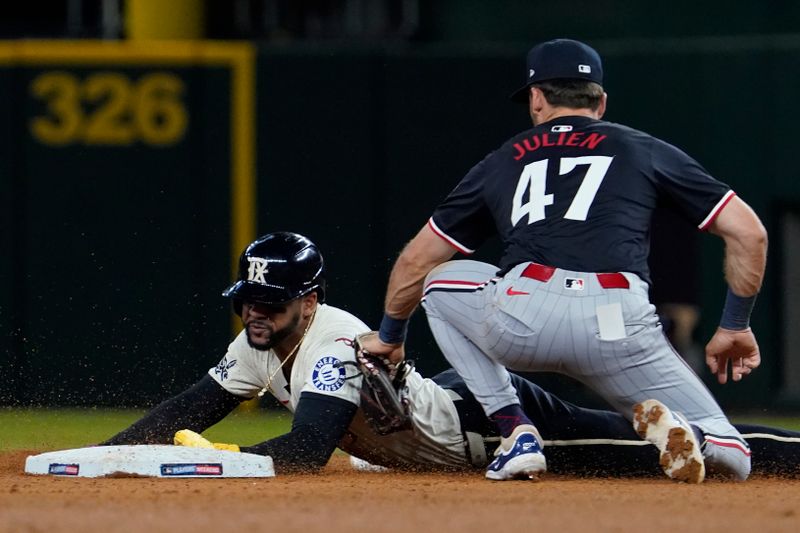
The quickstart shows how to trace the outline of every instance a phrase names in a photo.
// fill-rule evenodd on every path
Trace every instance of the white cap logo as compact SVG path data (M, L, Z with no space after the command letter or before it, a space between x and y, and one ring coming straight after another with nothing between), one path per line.
M578 71L582 73L591 73L591 68L589 65L579 64L578 67Z
M249 257L247 258L250 263L248 270L248 281L252 281L258 283L266 285L267 283L264 276L268 271L267 266L269 265L265 259L254 257Z

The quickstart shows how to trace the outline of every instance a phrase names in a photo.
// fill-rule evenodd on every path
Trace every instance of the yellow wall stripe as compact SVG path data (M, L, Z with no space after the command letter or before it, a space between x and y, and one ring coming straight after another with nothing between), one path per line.
M127 36L131 40L172 38L191 39L199 39L203 37L205 16L204 0L131 0L124 3L125 13L124 17Z
M232 180L231 209L232 219L231 252L233 277L236 277L238 266L238 258L244 248L255 239L257 220L256 208L255 149L255 95L254 50L250 48L236 57L233 72L235 82L231 97L231 104L233 115L239 118L232 124Z

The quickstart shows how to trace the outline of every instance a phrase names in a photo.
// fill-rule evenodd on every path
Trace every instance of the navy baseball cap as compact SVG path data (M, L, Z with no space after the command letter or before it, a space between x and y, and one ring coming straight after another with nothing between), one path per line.
M535 45L527 54L527 80L524 86L517 90L510 96L511 100L524 103L528 101L528 88L532 85L539 82L556 79L576 79L590 81L602 85L603 77L602 63L599 54L592 48L584 43L570 39L556 39Z

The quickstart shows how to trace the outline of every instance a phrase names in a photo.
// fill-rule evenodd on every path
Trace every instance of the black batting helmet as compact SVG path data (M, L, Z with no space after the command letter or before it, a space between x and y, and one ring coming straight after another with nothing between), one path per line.
M263 236L251 243L242 253L239 263L239 279L222 293L223 296L233 298L236 313L241 315L241 304L243 300L266 304L279 304L287 302L316 290L318 294L320 303L324 302L325 296L324 264L322 256L314 243L300 234L289 232L275 232Z

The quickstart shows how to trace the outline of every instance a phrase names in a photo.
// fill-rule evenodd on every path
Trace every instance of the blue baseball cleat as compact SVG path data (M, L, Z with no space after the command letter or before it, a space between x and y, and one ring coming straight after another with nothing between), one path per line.
M546 461L542 450L541 437L534 425L524 424L516 427L509 437L501 439L501 443L495 452L495 458L488 466L485 477L492 480L529 479L535 479L546 470Z

